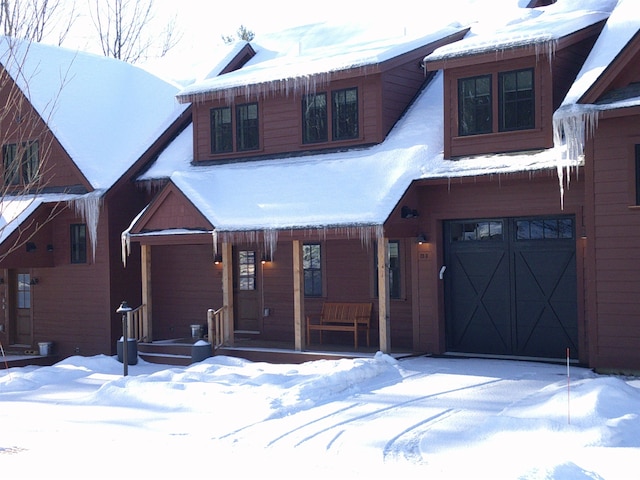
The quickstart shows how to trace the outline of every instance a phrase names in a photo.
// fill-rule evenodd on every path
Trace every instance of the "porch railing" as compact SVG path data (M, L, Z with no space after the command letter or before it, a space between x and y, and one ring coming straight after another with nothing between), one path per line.
M214 351L218 348L223 345L224 340L223 321L223 312L225 307L224 306L216 310L210 308L207 313L208 339L211 344Z
M140 342L148 340L148 334L146 326L145 317L146 305L143 304L128 313L128 332L129 338L134 338Z

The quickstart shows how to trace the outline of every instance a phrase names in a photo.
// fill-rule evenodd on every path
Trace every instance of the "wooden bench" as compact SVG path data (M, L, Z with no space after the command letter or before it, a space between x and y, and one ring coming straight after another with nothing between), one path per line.
M325 331L334 331L353 332L354 336L354 348L358 349L358 335L361 331L366 333L367 346L370 346L370 327L372 308L372 303L352 303L342 302L338 303L332 302L325 302L323 306L320 314L312 314L306 316L307 335L307 342L310 342L311 332L315 331L319 332L319 340L322 345L322 333Z

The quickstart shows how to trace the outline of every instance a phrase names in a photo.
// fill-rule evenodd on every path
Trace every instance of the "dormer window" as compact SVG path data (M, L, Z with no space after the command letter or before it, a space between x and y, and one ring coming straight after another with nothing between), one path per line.
M358 88L350 88L331 91L331 104L327 104L328 93L323 92L305 96L302 101L302 140L304 144L319 143L328 141L328 118L331 118L331 141L351 140L359 137L358 112Z
M472 135L492 132L491 79L491 75L484 75L482 76L460 79L458 83L459 109L459 136Z
M234 151L246 151L259 149L259 126L258 103L239 104L235 108L235 136L234 133L234 123L232 117L232 107L226 107L212 108L210 111L211 153L216 154L229 153Z
M534 114L533 69L525 69L508 72L499 73L499 131L505 131L530 129L535 127Z
M327 119L327 96L325 92L312 95L308 95L303 98L302 105L303 137L303 143L307 144L311 143L326 142L328 138Z
M258 103L250 103L236 106L236 149L240 151L255 150L259 148L259 132L258 107Z
M333 124L333 140L340 140L353 139L358 137L358 93L357 88L350 88L332 92Z
M459 114L458 135L463 136L491 133L495 131L503 132L535 128L534 72L532 68L513 71L501 72L496 76L492 75L485 75L458 79L458 104ZM494 98L494 81L497 82L498 97ZM498 120L497 125L493 125L496 112Z

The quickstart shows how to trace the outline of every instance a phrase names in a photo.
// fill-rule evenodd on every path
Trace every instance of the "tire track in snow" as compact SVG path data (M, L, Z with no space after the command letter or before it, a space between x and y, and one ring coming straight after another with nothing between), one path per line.
M425 432L429 430L433 425L450 417L459 412L459 409L448 409L431 416L407 428L389 441L385 446L383 450L383 457L385 461L390 458L397 460L403 458L413 463L421 463L422 459L422 455L420 451L420 441Z
M337 429L341 432L358 424L367 424L371 422L389 417L391 413L411 409L419 408L420 403L428 401L455 393L468 392L475 389L482 388L499 383L504 381L504 379L495 379L484 382L460 387L425 395L408 400L383 407L377 407L370 411L365 411L358 415L345 419L340 415L338 416L338 411L334 414L322 417L290 431L284 433L269 443L269 447L289 436L329 419L337 416L340 420L330 424L310 433L296 442L293 446L298 447L307 442L311 441L324 434ZM357 407L362 407L366 408L373 405L367 402L358 402L342 410L348 410ZM433 415L432 418L438 418L452 409L448 409L443 412ZM337 437L335 434L330 444L334 443ZM430 421L427 418L423 423Z

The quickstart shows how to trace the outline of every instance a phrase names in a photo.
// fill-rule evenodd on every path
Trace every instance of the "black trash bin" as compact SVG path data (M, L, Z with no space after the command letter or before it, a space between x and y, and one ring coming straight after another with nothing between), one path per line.
M193 344L191 350L191 363L196 363L204 360L212 356L212 344L203 340L199 340Z
M137 340L129 338L127 342L127 361L128 365L136 365L138 361L137 346ZM121 337L117 343L117 357L119 362L123 364L123 338Z

